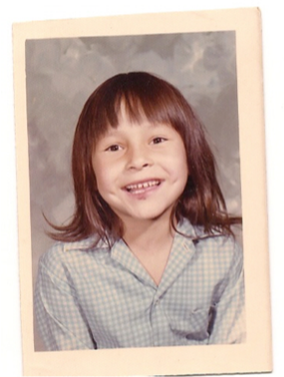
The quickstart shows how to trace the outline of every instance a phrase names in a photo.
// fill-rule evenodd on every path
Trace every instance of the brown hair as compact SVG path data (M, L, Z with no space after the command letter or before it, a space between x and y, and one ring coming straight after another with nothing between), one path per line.
M106 131L109 126L118 127L118 117L122 101L130 120L138 122L144 116L151 122L160 122L170 124L181 136L184 142L187 153L187 161L190 173L185 189L175 206L171 217L172 225L183 218L187 218L193 225L203 226L204 230L208 235L216 234L233 235L230 225L241 222L241 218L229 216L226 209L226 204L216 177L216 165L214 157L206 139L204 130L189 104L180 92L173 86L164 80L146 72L133 72L117 75L105 81L93 92L86 102L80 115L74 137L72 160L72 167L76 208L74 215L70 223L64 226L52 226L58 232L49 234L55 239L65 241L78 241L90 236L96 236L96 240L102 239L110 245L123 235L123 227L120 220L103 199L96 188L96 179L92 165L92 153L97 141Z

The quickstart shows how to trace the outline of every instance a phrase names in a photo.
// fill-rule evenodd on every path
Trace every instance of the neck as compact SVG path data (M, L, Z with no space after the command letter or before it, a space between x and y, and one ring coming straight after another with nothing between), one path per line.
M148 252L151 250L159 250L161 246L171 244L174 236L174 233L169 220L161 219L154 219L156 220L138 221L132 221L128 224L124 223L125 228L124 239L130 249L134 250L138 250Z

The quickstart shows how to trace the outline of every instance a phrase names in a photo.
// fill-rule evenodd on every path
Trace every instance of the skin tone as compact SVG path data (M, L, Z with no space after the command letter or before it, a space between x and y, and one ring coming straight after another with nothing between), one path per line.
M188 171L186 153L183 141L177 131L167 124L151 124L145 119L138 124L131 122L122 109L119 119L119 124L117 128L109 128L108 132L98 141L92 159L93 167L96 177L98 190L103 198L123 222L125 231L124 240L132 252L152 277L158 286L169 257L174 235L170 225L170 216L174 205L182 193L186 184L188 176Z

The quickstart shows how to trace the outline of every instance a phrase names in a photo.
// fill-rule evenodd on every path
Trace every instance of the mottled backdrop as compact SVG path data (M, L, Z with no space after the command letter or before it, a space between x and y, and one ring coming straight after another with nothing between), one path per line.
M73 205L72 180L70 174L70 160L73 134L80 111L91 92L104 80L117 73L138 70L147 71L161 76L179 88L194 108L205 126L218 163L220 182L230 211L236 214L241 214L241 205L239 161L237 87L235 32L218 32L132 36L27 40L26 45L26 70L28 127L31 206L31 219L33 263L33 280L35 281L39 256L54 242L44 234L48 227L43 217L43 213L53 222L60 224L72 215ZM39 351L44 349L35 328L35 349Z

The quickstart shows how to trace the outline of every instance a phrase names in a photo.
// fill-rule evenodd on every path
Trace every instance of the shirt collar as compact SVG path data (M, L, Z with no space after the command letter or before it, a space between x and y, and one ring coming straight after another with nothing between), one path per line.
M178 223L177 228L177 232L182 234L190 239L194 240L195 239L199 237L196 227L193 226L190 222L190 221L186 219L183 219Z
M63 249L64 251L77 250L86 250L95 248L96 249L108 249L109 247L106 241L100 239L96 244L96 239L95 235L90 237L79 241L71 242L65 242L63 245Z
M96 249L109 249L109 245L106 241L101 239L96 244L96 239L95 235L90 237L83 240L72 242L65 242L63 245L63 251L76 250L86 250L95 248ZM192 240L193 242L203 238L208 238L208 237L201 226L193 226L188 219L182 219L177 226L177 233L187 238ZM118 240L114 245L112 249L115 248L115 244L124 244L124 240Z

